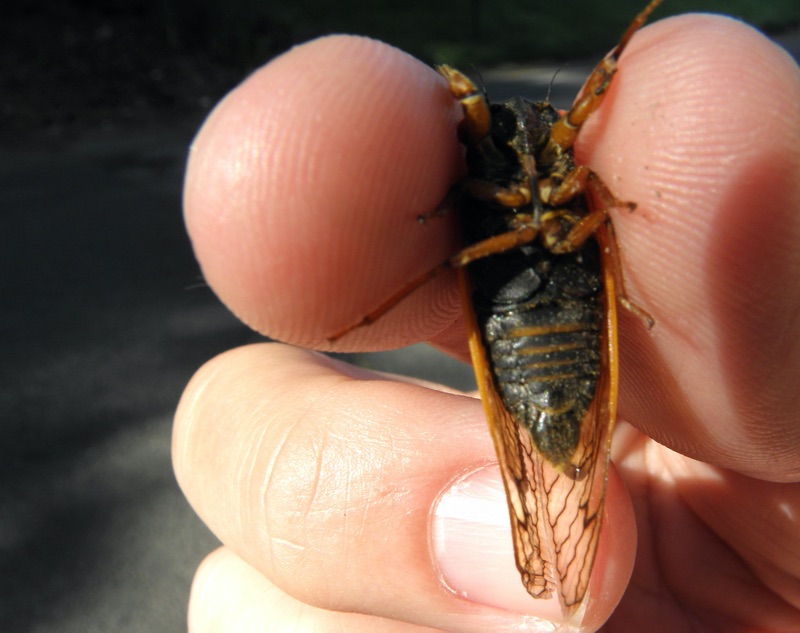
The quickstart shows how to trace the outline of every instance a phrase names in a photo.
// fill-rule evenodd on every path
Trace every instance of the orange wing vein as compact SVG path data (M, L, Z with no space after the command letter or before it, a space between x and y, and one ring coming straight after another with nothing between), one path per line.
M602 368L595 398L582 424L579 446L571 462L582 475L576 480L554 467L536 449L530 434L505 408L494 384L486 354L470 303L469 281L463 268L459 273L469 333L470 350L480 392L503 478L508 501L516 563L528 592L535 598L547 598L557 593L565 618L571 619L578 616L588 591L601 529L608 470L611 437L616 416L618 381L616 293L613 269L608 242L614 238L606 226L601 226L596 235L602 257L605 298L605 319L602 338Z

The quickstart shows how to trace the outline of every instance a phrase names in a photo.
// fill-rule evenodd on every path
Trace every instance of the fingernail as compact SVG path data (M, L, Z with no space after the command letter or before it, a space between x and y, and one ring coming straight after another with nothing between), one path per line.
M551 621L562 620L560 607L556 599L542 600L532 598L524 587L515 564L507 503L499 470L497 466L481 468L455 481L440 496L434 508L431 532L431 547L442 583L450 590L470 601L522 614L533 615Z

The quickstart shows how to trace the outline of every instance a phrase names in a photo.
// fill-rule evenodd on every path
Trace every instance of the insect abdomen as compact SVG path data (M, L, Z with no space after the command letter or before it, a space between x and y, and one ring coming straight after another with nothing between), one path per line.
M595 396L600 369L602 294L596 244L591 240L579 252L568 255L554 255L538 247L509 259L507 255L487 259L483 266L507 266L510 260L516 262L517 274L509 277L504 285L491 288L479 282L490 271L485 269L473 278L475 312L498 392L505 407L523 427L528 428L538 449L553 465L562 469L569 464L579 441L581 424Z

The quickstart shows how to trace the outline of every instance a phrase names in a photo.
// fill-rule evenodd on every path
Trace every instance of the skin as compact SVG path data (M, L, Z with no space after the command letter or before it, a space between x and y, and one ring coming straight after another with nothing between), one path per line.
M653 331L622 309L620 319L621 381L618 423L601 545L584 628L607 631L797 631L800 623L800 312L800 71L786 53L746 26L726 18L694 15L660 21L639 31L627 49L607 99L583 129L576 150L578 160L596 170L619 198L638 202L637 210L612 209L629 296L656 318ZM229 351L201 368L186 389L176 416L173 452L178 481L198 514L223 543L198 569L189 608L190 631L545 631L546 602L510 598L521 586L513 564L493 567L495 559L510 560L511 549L498 473L479 400L437 386L365 372L293 346L264 344ZM444 275L425 286L375 323L330 345L325 337L359 318L408 280L458 250L452 216L417 224L416 215L434 209L463 171L455 129L461 113L434 71L389 46L360 38L331 37L296 48L253 74L216 108L193 144L186 181L186 222L206 279L227 306L252 327L276 340L318 350L380 350L425 340L463 360L468 356L455 275ZM469 474L487 484L495 530L459 540L460 523L448 523L436 501L454 490L454 481ZM443 525L455 532L450 551L435 539ZM476 555L479 566L462 564L465 552Z

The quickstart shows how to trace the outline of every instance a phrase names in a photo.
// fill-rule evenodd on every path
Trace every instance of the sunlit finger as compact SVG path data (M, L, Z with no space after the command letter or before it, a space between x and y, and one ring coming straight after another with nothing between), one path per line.
M362 633L433 633L437 630L360 614L329 611L309 606L289 596L229 550L221 548L207 557L195 576L189 603L189 633L304 633L308 631Z

